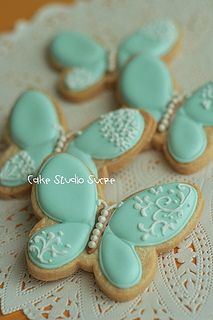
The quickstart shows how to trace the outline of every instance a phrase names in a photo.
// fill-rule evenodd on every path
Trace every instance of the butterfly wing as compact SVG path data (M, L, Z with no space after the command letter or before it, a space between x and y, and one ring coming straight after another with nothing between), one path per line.
M117 237L110 229L108 226L103 236L99 250L99 261L101 269L103 273L110 283L119 288L128 288L132 287L140 281L142 273L142 265L133 245Z
M68 222L66 223L55 224L41 229L30 237L28 244L28 256L31 262L35 265L43 269L53 269L61 267L66 264L71 262L82 253L85 248L87 242L89 237L90 231L90 226L85 223Z
M14 106L9 121L10 136L12 140L21 150L7 158L0 171L0 175L1 185L8 186L18 186L26 183L28 174L33 174L47 155L53 151L60 134L60 125L57 113L54 104L48 96L41 92L33 90L28 90L19 97Z
M138 292L149 283L155 269L155 263L156 254L154 247L160 251L168 250L171 246L170 240L175 238L182 232L189 221L197 210L198 195L197 191L193 186L183 183L169 183L160 186L156 186L145 190L134 195L125 200L122 205L116 209L103 236L100 247L99 260L101 270L109 282L117 288L129 289L136 285L140 284L137 288ZM140 247L140 258L135 250L135 246ZM145 252L150 253L145 257ZM171 245L175 246L175 242ZM136 295L133 292L132 296Z
M186 164L196 160L204 153L208 144L206 132L204 128L213 126L213 82L209 82L201 87L197 90L189 97L186 100L181 108L176 114L174 119L171 124L168 132L167 143L167 149L174 160L180 163Z
M142 109L150 113L156 121L159 121L173 95L173 87L172 80L167 67L161 60L154 56L148 55L139 55L131 60L123 69L120 76L119 83L119 93L123 102L129 106L135 108Z
M125 201L122 206L117 209L116 210L111 219L109 225L113 233L119 238L137 246L143 247L152 246L156 246L170 240L183 231L186 225L197 211L198 201L198 192L192 185L183 183L169 183L147 189L132 196Z
M93 123L88 127L72 142L72 146L68 146L68 150L74 146L80 150L90 155L93 159L102 160L110 160L118 157L126 152L135 146L135 145L140 139L143 133L145 124L143 116L136 110L126 109L121 109L116 111L108 113Z
M195 121L196 123L201 124L205 127L212 127L213 125L213 82L208 82L199 88L194 92L192 94L186 101L182 107L183 112L191 119Z
M108 66L108 55L106 50L97 43L91 38L84 34L76 32L62 32L55 37L52 42L50 46L50 52L53 62L63 68L68 70L62 78L64 88L75 93L78 93L87 89L94 85L103 78Z
M56 221L63 222L71 222L86 223L92 227L94 224L97 206L97 189L95 184L89 184L87 181L91 173L82 161L71 155L63 153L51 157L43 164L38 174L43 178L42 183L36 185L36 200L39 207L45 215Z
M123 41L119 47L118 56L118 64L120 68L126 63L129 59L138 54L149 54L154 55L159 57L165 55L169 53L176 43L179 37L178 30L174 22L167 20L163 21L159 21L146 26L140 29L132 34L127 38Z

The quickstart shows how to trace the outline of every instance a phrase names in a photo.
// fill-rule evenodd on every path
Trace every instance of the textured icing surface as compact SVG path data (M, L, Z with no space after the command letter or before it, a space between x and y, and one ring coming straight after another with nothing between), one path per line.
M93 123L87 128L83 132L83 133L74 140L75 147L91 155L92 158L97 159L112 159L117 157L128 151L130 149L139 141L143 133L145 124L142 116L137 110L125 109L121 109L116 111L109 113L103 116L98 120Z
M118 238L112 233L108 226L102 238L100 249L99 260L101 269L106 278L115 286L121 288L129 288L133 286L139 282L141 278L142 274L142 268L141 263L138 256L135 251L134 247Z
M197 123L189 118L184 111L185 110L180 110L173 121L169 129L167 141L169 150L170 153L175 160L182 163L189 163L197 158L202 155L207 145L207 141L206 134L201 123Z
M140 29L132 34L127 38L123 41L119 47L118 58L118 63L119 67L123 66L128 60L130 58L135 55L140 53L145 54L151 54L159 57L167 54L172 48L175 44L178 38L178 31L176 26L173 21L166 20L164 21L159 21L148 25Z
M186 101L182 108L184 108L185 111L188 116L195 121L204 125L205 126L213 126L213 82L209 82L201 87L193 93L192 94Z
M138 193L132 196L125 201L122 206L115 211L109 223L110 228L117 237L138 246L148 246L157 245L171 239L183 230L192 216L196 208L198 197L196 189L190 185L181 183L171 183L151 188Z
M28 243L28 254L32 262L38 266L42 268L53 269L61 266L73 260L83 251L87 243L90 230L90 226L86 224L82 223L62 223L60 224L56 224L42 229L35 233L31 238Z
M15 144L19 146L22 150L7 160L1 169L0 174L0 179L1 185L8 186L19 186L26 182L28 174L33 174L40 165L42 160L50 153L54 150L57 141L60 135L60 123L53 103L48 96L41 92L33 90L28 90L21 95L16 102L12 110L9 123L10 127L10 135Z
M97 43L93 39L86 35L76 32L62 32L57 35L53 40L50 46L50 51L52 55L56 62L66 67L79 67L90 68L95 67L97 63L101 61L105 61L106 66L107 64L107 58L106 51Z
M74 91L80 91L85 90L94 85L100 80L102 79L105 73L105 64L101 62L101 63L97 64L93 67L89 69L83 68L72 68L66 75L64 81L64 83L67 89Z
M159 121L168 104L172 97L173 89L172 80L167 67L161 60L156 57L152 56L144 55L139 55L128 63L121 73L119 85L120 93L124 102L128 104L128 106L144 110L148 112L158 121Z
M39 173L44 179L48 178L51 179L50 184L36 184L36 194L38 203L43 212L49 217L56 221L77 222L87 223L93 227L96 212L97 202L97 194L96 185L87 183L87 179L91 173L87 168L82 161L68 154L63 153L52 157L47 160L42 167ZM72 178L76 176L84 179L84 183L80 183L78 184L68 180L63 180L65 183L55 183L56 175L68 179Z

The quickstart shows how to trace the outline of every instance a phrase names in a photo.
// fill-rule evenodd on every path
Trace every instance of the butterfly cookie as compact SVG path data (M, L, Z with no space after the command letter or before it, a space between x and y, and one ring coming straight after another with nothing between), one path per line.
M26 252L27 263L29 271L35 278L45 281L56 280L68 276L80 268L89 272L93 272L98 285L112 300L123 301L132 299L146 288L153 279L157 266L157 255L173 248L194 228L202 211L203 203L202 195L197 186L187 183L169 183L156 186L135 193L118 204L108 204L103 198L100 186L95 183L89 183L92 172L89 165L77 157L67 153L61 153L49 157L41 166L39 173L49 183L35 184L32 191L32 202L35 214L40 220L35 226L30 234ZM71 178L76 175L82 178L83 183L71 183ZM56 176L61 176L65 179L63 184L56 183Z
M80 102L95 96L104 89L114 87L119 73L128 61L133 57L139 54L148 54L164 58L167 61L173 57L179 46L181 36L176 24L171 21L166 21L157 22L146 26L138 30L123 40L117 50L108 50L89 36L78 32L63 32L56 35L51 42L48 51L48 58L52 66L61 72L58 84L58 88L61 94L69 100Z
M37 171L45 157L60 147L59 147L65 138L66 124L60 107L54 99L45 93L35 90L28 90L20 95L13 107L7 124L5 135L6 142L9 146L5 152L1 155L0 166L0 196L4 198L16 197L23 196L29 190L30 186L27 180L28 174L33 174Z

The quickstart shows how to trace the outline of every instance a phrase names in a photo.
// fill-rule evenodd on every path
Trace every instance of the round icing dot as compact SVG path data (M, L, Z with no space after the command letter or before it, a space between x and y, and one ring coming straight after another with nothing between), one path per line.
M88 247L92 249L96 248L97 245L96 244L94 241L89 241L88 246Z
M98 236L94 235L92 235L91 238L91 240L96 242L98 240Z
M106 220L107 219L103 216L99 216L98 219L99 222L104 223Z
M102 216L107 217L109 213L108 210L104 209L105 210L102 210L101 214Z
M99 229L95 228L92 233L97 236L101 235L99 234L101 233Z
M103 228L103 224L99 222L96 224L96 228L100 230Z

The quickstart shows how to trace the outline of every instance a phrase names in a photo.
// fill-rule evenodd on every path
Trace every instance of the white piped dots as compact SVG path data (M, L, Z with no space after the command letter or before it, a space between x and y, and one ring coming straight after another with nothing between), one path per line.
M104 223L105 223L106 219L104 216L99 216L98 219L99 222Z
M94 241L89 241L88 246L89 248L93 249L97 247L96 242Z
M103 224L99 222L97 223L96 224L96 228L100 230L103 228Z
M158 131L161 132L162 132L166 131L169 126L171 117L175 111L177 104L180 103L183 99L183 97L176 92L174 92L173 97L169 104L168 105L167 109L164 114L162 118L159 123L158 127Z
M93 230L93 234L97 236L99 236L101 232L100 231L100 230L96 228Z

